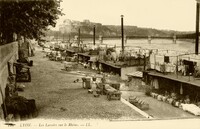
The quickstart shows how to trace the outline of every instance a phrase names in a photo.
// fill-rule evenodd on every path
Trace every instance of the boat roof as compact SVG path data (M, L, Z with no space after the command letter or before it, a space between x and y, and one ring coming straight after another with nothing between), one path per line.
M152 76L164 78L169 79L175 81L182 82L180 83L185 83L190 85L194 85L195 86L200 87L200 78L195 78L192 76L188 77L190 76L182 76L178 75L178 76L175 74L165 74L158 72L157 72L153 70L151 71L147 71L149 72L148 74Z

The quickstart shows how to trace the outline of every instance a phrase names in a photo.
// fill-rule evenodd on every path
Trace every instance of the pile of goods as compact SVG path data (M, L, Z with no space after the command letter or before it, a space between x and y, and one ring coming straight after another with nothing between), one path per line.
M82 77L83 83L83 88L88 89L88 93L93 94L95 98L96 97L99 97L101 95L106 95L108 100L110 101L111 100L120 100L121 98L121 92L119 91L120 87L120 84L118 83L114 83L108 84L110 83L105 83L103 78L102 77L101 82L97 83L95 82L98 82L96 78L84 77L83 79ZM92 80L94 85L95 83L95 87L94 88L91 84Z
M55 61L60 61L64 60L64 59L61 52L59 51L53 51L49 52L46 54L47 58L48 56L50 60Z
M117 90L110 90L110 88L107 92L107 98L109 101L114 99L119 100L121 99L121 92Z
M78 67L77 65L79 65L75 62L69 62L65 61L63 62L64 66L64 70L69 71L70 71Z
M191 113L197 116L200 116L200 108L194 104L181 104L181 106L183 110Z
M142 110L148 110L149 108L149 104L140 99L135 96L131 96L130 98L129 96L129 102L135 106Z
M156 99L160 101L162 101L170 104L175 107L182 109L185 111L189 112L194 115L199 116L200 114L200 107L199 107L196 105L191 103L188 95L185 95L187 96L183 99L182 97L182 99L178 99L176 94L174 93L173 92L170 96L169 94L162 95L152 92L151 91L150 96L151 96Z
M38 114L36 106L35 101L34 99L27 99L21 96L15 95L17 96L7 97L4 104L2 104L2 106L4 113L5 119L8 120L8 117L13 116L12 120L13 118L14 120L17 121L24 119L28 119L35 118L37 115Z
M156 93L151 92L150 95L151 96L156 99L160 101L166 102L176 107L180 107L180 104L182 104L178 101L176 101L175 97L171 97L168 95L169 96L165 95L161 95Z
M7 82L5 90L5 94L4 96L3 91L0 87L2 102L3 102L1 106L3 110L4 115L4 119L7 121L15 121L24 120L36 117L38 113L37 111L36 104L34 99L28 99L22 96L19 96L18 93L20 91L24 91L25 85L23 84L17 84L15 79L17 78L13 77L13 76L14 75L10 75L7 80Z

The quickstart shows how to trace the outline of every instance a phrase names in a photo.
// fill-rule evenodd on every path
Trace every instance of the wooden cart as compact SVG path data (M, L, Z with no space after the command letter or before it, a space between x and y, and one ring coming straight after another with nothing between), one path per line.
M121 92L117 90L108 89L107 92L107 98L109 101L112 100L120 100L121 98Z

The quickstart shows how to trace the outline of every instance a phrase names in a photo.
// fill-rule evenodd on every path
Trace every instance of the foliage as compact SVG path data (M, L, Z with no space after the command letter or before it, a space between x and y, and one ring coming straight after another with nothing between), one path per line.
M39 39L43 34L44 36L44 31L47 30L49 25L51 26L55 26L59 15L63 15L60 8L60 4L61 0L33 0L29 1L19 0L13 0L11 1L1 1L0 4L0 37L1 41L0 42L3 43L12 42L14 33L18 35L23 36L27 38L34 39L32 38Z

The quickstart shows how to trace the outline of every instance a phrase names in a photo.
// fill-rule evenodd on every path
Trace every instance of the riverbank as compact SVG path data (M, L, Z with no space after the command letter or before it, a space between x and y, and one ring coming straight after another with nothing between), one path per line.
M36 56L30 58L34 61L34 65L31 69L32 81L29 83L22 83L26 86L23 92L18 93L27 98L36 100L36 104L39 111L39 114L37 118L31 119L25 121L21 121L13 124L14 127L41 128L50 128L54 127L58 128L69 127L90 127L101 128L105 127L120 128L150 128L154 129L167 128L177 128L186 129L190 127L197 129L199 128L199 118L163 102L157 100L151 97L146 96L145 94L136 90L129 90L129 87L122 85L121 89L122 95L122 100L127 99L131 96L136 96L149 104L150 108L144 112L152 116L152 119L148 119L143 116L127 105L126 105L121 101L115 101L117 100L109 101L107 100L106 96L100 96L99 98L95 98L92 94L88 94L87 90L83 89L81 79L85 74L90 75L94 75L103 76L98 74L93 70L82 68L84 67L80 65L75 69L69 72L63 70L63 65L61 62L51 61L45 57L45 54L39 46L36 51ZM119 76L111 75L107 78L120 82ZM5 122L1 122L0 127L8 127ZM79 81L75 83L73 81L79 79ZM130 89L138 89L133 87Z
M80 119L82 120L87 119L118 120L143 119L144 117L126 105L125 105L120 101L108 101L106 96L100 96L99 98L95 98L92 94L88 94L87 90L83 89L81 79L83 75L79 74L73 74L70 72L62 70L64 67L63 63L52 61L45 57L44 58L45 54L41 48L37 48L35 56L31 58L34 62L34 66L31 69L32 81L29 83L24 83L26 87L24 91L19 94L27 98L33 98L36 100L36 104L39 111L39 116L35 119ZM82 71L89 74L93 72L80 66L76 71ZM76 83L73 82L76 80L79 79L80 81Z
M38 119L78 119L82 120L87 119L117 120L135 120L148 119L143 116L130 107L124 104L120 101L108 101L106 96L100 96L99 98L95 98L92 94L88 94L87 90L82 88L82 77L86 75L93 76L91 75L102 76L101 74L97 74L96 70L86 69L80 65L71 71L64 71L64 63L54 61L50 61L45 55L46 54L39 46L36 51L36 56L30 58L34 61L34 65L31 69L32 77L32 83L24 83L26 87L24 92L22 92L19 94L28 98L35 98L39 113ZM129 89L138 89L124 85L122 85L121 90L123 99L128 100L128 97L135 96L143 100L148 103L150 107L149 110L145 111L147 114L153 117L153 119L169 119L192 118L196 116L194 116L170 105L157 100L151 97L146 96L145 94L136 90L131 92ZM113 75L108 75L107 79L112 82L113 81L122 82L120 83L125 84L125 82L121 80L119 76ZM74 83L78 78L78 82Z

